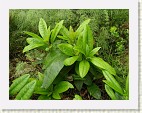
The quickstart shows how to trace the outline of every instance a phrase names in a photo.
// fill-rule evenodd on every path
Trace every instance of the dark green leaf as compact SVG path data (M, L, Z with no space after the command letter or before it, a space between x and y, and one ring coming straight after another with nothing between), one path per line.
M80 91L83 85L83 80L75 80L74 83L77 89Z
M68 57L66 55L61 52L56 50L57 51L51 51L52 53L47 57L45 58L49 61L46 61L46 69L44 74L44 78L42 86L43 87L47 89L52 83L59 73L60 72L64 65L63 61L64 63L64 60ZM55 55L53 59L52 56L54 53ZM55 54L56 52L58 54Z
M96 84L92 84L92 85L87 87L88 91L90 94L92 96L97 99L101 99L101 93L100 89Z

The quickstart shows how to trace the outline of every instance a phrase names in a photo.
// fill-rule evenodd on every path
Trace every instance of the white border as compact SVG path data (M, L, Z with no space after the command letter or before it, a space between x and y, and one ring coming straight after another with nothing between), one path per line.
M138 5L136 0L132 0L130 4L130 0L109 0L105 1L101 0L88 0L84 1L80 0L59 0L51 0L50 2L46 0L27 0L21 1L17 0L13 0L11 1L4 1L0 5L0 40L1 38L0 45L0 98L0 107L3 109L138 109ZM129 70L130 80L130 99L128 100L85 100L81 101L71 100L30 100L26 101L22 100L23 101L13 100L9 100L9 9L129 9L129 29L130 27L129 36L130 37L129 44L129 66L130 72Z

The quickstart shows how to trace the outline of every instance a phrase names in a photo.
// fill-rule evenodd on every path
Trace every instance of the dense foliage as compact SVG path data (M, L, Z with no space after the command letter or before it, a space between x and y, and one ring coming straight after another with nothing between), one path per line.
M32 99L72 99L76 100L87 99L108 99L110 98L115 100L118 99L128 99L128 64L128 43L129 35L128 10L81 10L75 9L77 10L10 10L10 71L10 85L13 77L15 79L10 87L10 98L21 99L29 99L32 95ZM22 49L26 55L22 54ZM27 89L30 85L31 89ZM69 93L70 97L66 97ZM24 94L25 90L28 92ZM26 44L26 40L27 42L29 45ZM17 53L19 55L17 58Z

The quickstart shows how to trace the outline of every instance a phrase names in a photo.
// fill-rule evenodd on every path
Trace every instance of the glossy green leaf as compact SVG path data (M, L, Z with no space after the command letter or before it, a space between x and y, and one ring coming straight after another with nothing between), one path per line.
M82 97L78 95L75 95L75 99L74 97L73 100L82 100Z
M54 88L54 92L61 93L65 92L66 91L70 88L74 88L74 86L70 83L67 81L61 81L61 82L57 84Z
M72 45L65 43L61 43L63 44L59 44L58 47L63 53L69 56L74 56L74 52L73 47Z
M32 95L34 91L34 89L36 85L36 80L34 80L30 82L23 87L17 95L15 99L18 100L26 100L30 99L30 98Z
M50 31L50 26L47 30L47 26L45 21L43 21L45 20L41 18L39 22L39 27L38 25L40 35L42 36L44 40L48 42L49 41Z
M80 62L79 65L79 73L81 78L84 78L88 72L90 67L90 65L88 61L84 60Z
M52 97L55 99L61 99L60 94L56 92L53 92Z
M80 56L72 56L74 57L70 57L64 60L64 64L65 66L69 66L75 63L75 62L78 58Z
M36 34L31 32L25 31L23 32L34 38L36 38L40 40L42 40L42 38Z
M88 91L90 94L92 96L97 99L101 99L101 91L99 87L95 84L91 84L93 85L87 87Z
M89 54L90 57L92 57L98 52L101 47L97 47L93 49Z
M63 21L64 20L60 21L60 22L56 24L55 28L52 30L51 37L51 42L52 44L55 40L57 36L57 35L62 27Z
M105 83L113 89L121 94L123 94L123 91L120 85L113 76L114 75L111 75L108 71L102 70L103 74L106 79L107 80L104 80Z
M72 27L70 25L69 33L69 37L72 43L73 42L74 42L75 37L75 33Z
M64 26L62 26L62 29L61 27L60 32L63 36L62 40L63 39L66 40L69 40L69 33L68 29Z
M86 46L87 44L89 49L85 52L89 52L87 51L91 52L89 51L93 49L93 45L94 41L93 43L93 37L92 32L87 24L84 28L83 35L83 40L82 45L83 43L83 49L86 49Z
M88 19L83 22L81 24L76 31L77 35L78 35L83 31L85 26L90 22L90 19Z
M45 44L43 41L36 38L27 38L27 42L29 45L24 48L23 53L36 48L39 47L46 45Z
M109 86L105 84L105 89L108 95L109 95L112 100L117 100L116 96L115 96L114 92Z
M46 65L45 68L46 69L44 74L44 78L43 82L42 87L47 89L52 83L59 73L63 67L64 65L64 60L68 57L66 55L59 51L55 50L51 51L51 54L46 57L46 60L49 60L44 64ZM54 57L53 55L54 55L55 55ZM52 55L53 57L52 59Z
M102 59L98 57L93 57L93 59L92 57L90 61L96 66L102 69L107 70L110 74L115 75L116 75L116 73L114 69L115 68L113 68L106 62Z
M27 83L30 76L29 74L24 74L26 75L23 75L18 78L14 80L9 89L9 93L10 95L14 95L18 93L25 85Z

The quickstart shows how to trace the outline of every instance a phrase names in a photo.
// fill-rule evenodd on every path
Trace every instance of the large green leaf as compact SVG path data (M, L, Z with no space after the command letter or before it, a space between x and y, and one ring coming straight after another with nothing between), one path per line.
M24 48L23 52L26 52L30 50L34 49L38 47L45 46L45 43L43 41L36 38L27 38L27 42L29 45Z
M63 44L59 44L58 47L63 53L69 56L74 56L74 52L73 47L72 45L65 43L61 43Z
M114 92L109 86L105 84L105 89L108 95L109 95L112 100L117 100L116 96L115 96Z
M64 61L67 57L67 56L58 50L52 50L50 51L51 53L46 57L47 58L45 59L49 61L46 61L45 66L44 68L46 69L44 74L44 78L43 82L42 87L47 89L52 83L59 73L63 67L64 65ZM55 55L54 57L53 55L54 55ZM52 55L53 57L52 59Z
M110 74L115 75L116 75L116 73L114 69L115 68L113 68L106 62L102 59L98 57L93 57L93 59L92 57L90 61L96 66L102 69L107 70Z
M23 75L20 77L14 80L12 84L9 89L9 93L10 95L14 95L18 93L25 85L27 83L30 76L29 74L24 74L26 75Z
M60 22L56 24L55 28L52 30L51 37L51 42L52 44L55 40L57 36L57 35L62 27L63 21L64 20L60 21Z
M47 26L45 21L43 21L45 20L41 18L39 22L39 27L38 25L40 35L42 36L45 41L49 41L49 37L51 32L50 31L50 26L47 30Z
M87 87L88 91L90 94L92 96L97 99L101 99L101 91L99 87L95 84L93 84Z
M80 56L75 56L65 59L64 64L65 66L69 66L73 64L78 58Z
M104 80L105 83L113 89L121 94L123 94L123 91L120 85L113 76L114 75L111 75L108 71L102 70L103 74L106 79L107 80Z
M63 36L62 35L63 38L61 39L68 40L69 40L69 33L68 29L64 26L62 26L62 29L61 27L60 32ZM59 38L60 38L60 37L59 36Z
M36 87L36 80L34 80L25 85L17 95L15 99L18 100L26 100L30 99L30 98L32 95L34 91L35 85Z
M84 78L88 72L90 67L90 65L88 61L84 60L80 62L79 65L79 73L81 78Z

